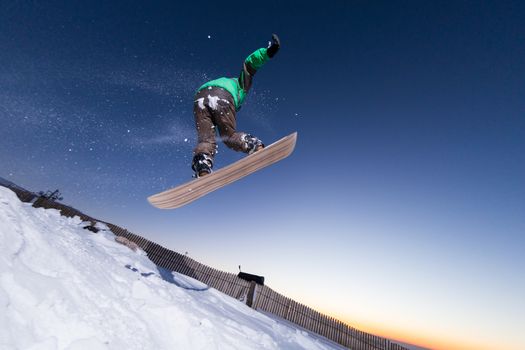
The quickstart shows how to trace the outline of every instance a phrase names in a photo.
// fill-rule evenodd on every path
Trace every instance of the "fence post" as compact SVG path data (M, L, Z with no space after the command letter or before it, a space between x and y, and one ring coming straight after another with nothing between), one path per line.
M250 307L253 307L254 301L254 296L256 287L256 283L255 281L251 281L250 284L250 286L248 291L246 304Z

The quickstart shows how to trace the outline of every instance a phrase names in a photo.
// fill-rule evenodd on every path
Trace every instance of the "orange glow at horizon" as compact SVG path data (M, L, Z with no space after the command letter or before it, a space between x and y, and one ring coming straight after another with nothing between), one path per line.
M415 334L409 331L409 330L381 325L369 322L350 322L342 318L339 319L343 322L360 330L374 335L409 344L433 350L488 350L496 348L502 344L482 344L471 341L465 340L443 339L437 336L428 334Z
M499 342L496 344L474 339L461 338L456 334L445 337L437 333L430 332L418 331L400 326L390 326L372 321L360 320L356 319L352 320L336 312L324 310L321 308L316 308L320 313L333 317L350 326L362 331L378 336L396 341L422 347L431 350L492 350L497 348L502 349L518 349L511 346L506 347L505 345Z

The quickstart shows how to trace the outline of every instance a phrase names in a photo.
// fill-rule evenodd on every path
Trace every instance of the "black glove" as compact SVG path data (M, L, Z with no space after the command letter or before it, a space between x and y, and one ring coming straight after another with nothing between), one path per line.
M280 47L280 41L277 35L276 34L272 34L272 39L269 43L267 50L267 53L270 58L271 58L279 51Z

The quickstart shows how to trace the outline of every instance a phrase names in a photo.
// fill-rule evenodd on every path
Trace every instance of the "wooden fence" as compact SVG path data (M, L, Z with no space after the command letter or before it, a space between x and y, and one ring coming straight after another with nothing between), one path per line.
M49 200L27 191L10 187L17 195L21 201L32 202L34 207L52 208L60 211L62 215L69 217L77 216L89 226L95 226L97 222L104 223L115 235L124 237L137 244L157 266L189 276L236 299L243 301L256 310L274 315L309 331L316 333L353 350L409 350L404 347L385 338L361 331L331 317L320 313L307 306L303 305L276 292L267 286L260 285L240 279L237 275L221 271L200 263L185 255L175 252L128 231L116 225L95 219L69 206Z

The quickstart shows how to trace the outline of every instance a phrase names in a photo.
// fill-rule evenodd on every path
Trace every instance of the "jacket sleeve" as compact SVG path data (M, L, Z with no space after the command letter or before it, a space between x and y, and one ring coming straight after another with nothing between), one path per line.
M248 56L245 60L239 78L239 84L242 89L246 92L251 88L252 84L253 77L258 70L260 68L270 59L267 53L267 48L260 48Z

